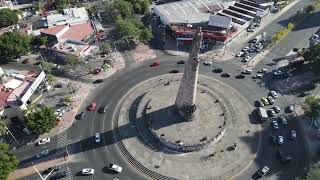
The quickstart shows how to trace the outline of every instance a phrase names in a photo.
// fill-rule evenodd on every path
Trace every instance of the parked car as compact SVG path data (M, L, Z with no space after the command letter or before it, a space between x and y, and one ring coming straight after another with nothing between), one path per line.
M160 62L158 61L152 63L151 62L150 67L155 67L160 65Z
M241 74L237 75L234 77L237 79L241 79L245 78L245 75Z
M278 98L278 95L276 91L270 91L271 96L275 99Z
M268 102L267 98L263 97L262 99L261 97L261 101L262 101L264 105L270 105L269 100Z
M283 136L279 135L280 136L277 136L279 146L280 144L281 146L284 142L284 140Z
M221 68L216 68L212 71L215 73L222 73L223 71L223 69Z
M45 139L41 139L40 142L39 140L37 144L40 145L42 145L50 142L50 138L43 138Z
M276 106L273 107L273 108L275 112L275 113L279 113L281 111L280 107Z
M260 100L257 100L256 102L256 106L260 107L264 107L264 103Z
M261 47L257 47L256 50L257 52L261 52L264 47L265 46L259 46Z
M288 108L288 113L292 113L294 110L294 109L293 105L289 105Z
M288 124L286 118L283 116L280 117L280 121L283 125L287 125Z
M263 75L261 74L256 74L255 77L257 79L261 79Z
M107 111L108 107L107 105L100 107L98 110L99 113L105 113Z
M88 108L88 111L94 111L96 108L96 102L94 101L88 106L87 110Z
M245 53L241 51L237 54L236 53L236 57L242 57Z
M251 51L251 53L256 51L256 48L253 46L251 46L249 50L250 53Z
M247 28L247 32L254 32L256 30L253 28Z
M268 70L265 68L262 69L257 72L262 73L266 73Z
M243 74L252 74L252 70L248 69L244 69L246 70L242 71Z
M95 141L96 143L100 143L101 139L100 138L100 133L96 133L95 136Z
M183 60L181 60L176 63L178 64L185 64L185 61Z
M94 175L94 169L90 168L84 168L86 169L82 169L82 175Z
M96 84L97 83L102 83L103 81L103 79L98 79L93 82L94 83Z
M279 76L283 74L284 72L280 70L276 70L273 72L274 76Z
M274 117L276 114L274 110L275 109L269 109L269 115L270 113L271 117Z
M290 130L290 134L289 138L293 140L296 140L297 136L297 134L295 130Z
M252 57L249 55L247 55L244 59L245 62L248 62Z
M212 66L212 62L210 61L205 61L203 64L207 66Z
M113 171L118 172L116 173L121 173L122 171L122 167L118 166L120 165L113 164L109 164L108 168Z
M42 174L47 174L51 172L52 170L52 172L59 171L61 168L61 166L52 166L54 167L50 167L43 171Z
M49 180L53 180L62 178L67 176L67 171L60 171L62 172L58 172L49 178L51 179Z
M275 121L272 121L272 125L274 130L275 130L279 129L279 125L278 125L277 121L273 120Z
M221 77L226 77L227 78L231 76L232 75L228 73L225 73L221 74Z
M274 104L275 101L272 96L268 96L267 99L271 105Z
M246 52L250 49L248 45L247 47L243 48L242 51L245 52Z
M41 151L38 155L37 153L36 157L39 158L43 157L49 154L49 151L48 150L45 150Z

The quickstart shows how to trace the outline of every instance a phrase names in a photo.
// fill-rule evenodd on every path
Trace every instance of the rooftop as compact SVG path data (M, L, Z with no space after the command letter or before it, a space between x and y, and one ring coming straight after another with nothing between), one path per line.
M76 8L64 9L64 13L62 14L58 14L48 15L45 22L45 26L49 27L61 25L72 24L84 22L89 20L86 9L83 7L79 8Z
M206 22L209 20L209 16L213 13L217 12L223 9L223 7L222 2L221 4L219 0L183 0L185 1L180 1L159 5L154 5L153 8L155 13L159 16L163 23L168 25L171 24L192 24L197 23Z

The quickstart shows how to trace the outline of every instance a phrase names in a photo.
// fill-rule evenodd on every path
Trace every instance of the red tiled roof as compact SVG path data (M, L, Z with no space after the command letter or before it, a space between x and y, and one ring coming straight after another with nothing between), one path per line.
M41 32L46 34L55 35L61 31L61 30L67 26L68 25L60 25L62 26L57 26L50 28L44 29L39 32Z
M0 93L0 108L5 107L7 104L7 100L10 95L12 91L11 89L9 92L1 90ZM5 87L2 85L0 85L0 89L2 89Z
M63 39L70 39L79 41L83 41L85 38L93 33L94 33L94 29L90 21L87 22L79 24L71 25L67 32L66 32L60 37Z

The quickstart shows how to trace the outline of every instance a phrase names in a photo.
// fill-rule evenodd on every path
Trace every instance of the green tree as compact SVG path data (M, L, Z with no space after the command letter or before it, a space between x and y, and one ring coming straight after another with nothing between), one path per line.
M134 13L137 14L141 14L142 10L142 8L140 4L141 3L136 2L134 5Z
M6 63L13 60L14 59L19 57L19 56L27 54L30 50L30 45L31 39L29 36L15 32L7 32L0 37L0 63Z
M143 14L147 14L149 12L149 8L151 4L150 4L149 0L144 0L140 2L141 9L141 13Z
M16 12L11 10L7 8L3 8L5 9L0 9L0 28L6 27L10 26L14 24L17 24L18 20L18 16Z
M107 5L107 7L106 7L108 12L111 12L112 16L116 18L120 16L120 17L125 18L132 16L133 12L133 5L129 2L122 0L116 0L118 1L113 1L112 3Z
M111 52L112 50L112 48L110 44L105 42L106 43L101 43L100 45L100 49L101 53L107 54Z
M97 10L97 6L95 5L91 6L86 8L86 9L89 15L93 15Z
M71 68L75 70L76 68L80 63L79 59L75 56L71 55L67 55L66 58L67 63Z
M5 123L0 117L0 136L2 136L8 134L8 131L6 127Z
M305 9L305 10L307 13L311 13L311 12L315 11L316 7L312 4L308 5Z
M318 45L313 46L303 53L303 58L304 56L305 61L309 62L310 66L314 72L319 74L320 73L319 69L320 71L320 44L316 44Z
M137 38L138 37L140 33L140 29L138 28L133 20L130 21L126 20L121 19L123 18L118 18L116 21L116 30L118 34L122 37L127 37L131 39Z
M144 28L141 32L139 38L140 42L144 43L145 45L153 36L152 32L150 28Z
M11 172L13 172L16 168L19 162L18 161L14 155L9 152L10 151L10 147L9 144L5 143L0 143L0 170L1 168L0 175L0 179L2 180L6 180Z
M32 37L31 40L31 44L35 46L39 46L37 47L44 45L48 42L48 37L46 36L34 36L36 37Z
M51 69L54 67L53 63L45 61L44 60L41 64L41 66L44 72L45 71L46 73L50 73Z
M63 11L63 9L65 9L69 3L69 0L57 0L55 1L56 3L56 7L58 11Z
M295 27L296 26L292 23L288 23L287 28L288 31L292 31ZM285 34L285 33L284 32L284 34Z
M43 0L39 0L33 3L33 8L32 6L33 10L38 11L41 13L43 11L44 5L44 1Z
M54 112L53 108L45 106L43 106L43 107L35 109L26 115L26 121L28 126L31 130L33 132L37 134L38 135L43 134L50 131L55 125L57 118L57 116Z
M55 78L52 74L47 74L46 77L46 79L49 84L53 84L53 83L56 79Z
M305 113L305 115L311 118L315 118L315 117L319 116L320 108L320 99L319 99L314 96L308 96L305 100L304 105L302 107Z

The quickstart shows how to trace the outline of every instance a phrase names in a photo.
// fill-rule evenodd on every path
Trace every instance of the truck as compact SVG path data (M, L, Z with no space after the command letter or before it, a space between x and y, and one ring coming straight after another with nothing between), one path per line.
M266 121L268 118L267 110L263 108L259 107L257 108L257 112L259 116L259 120L262 122Z

